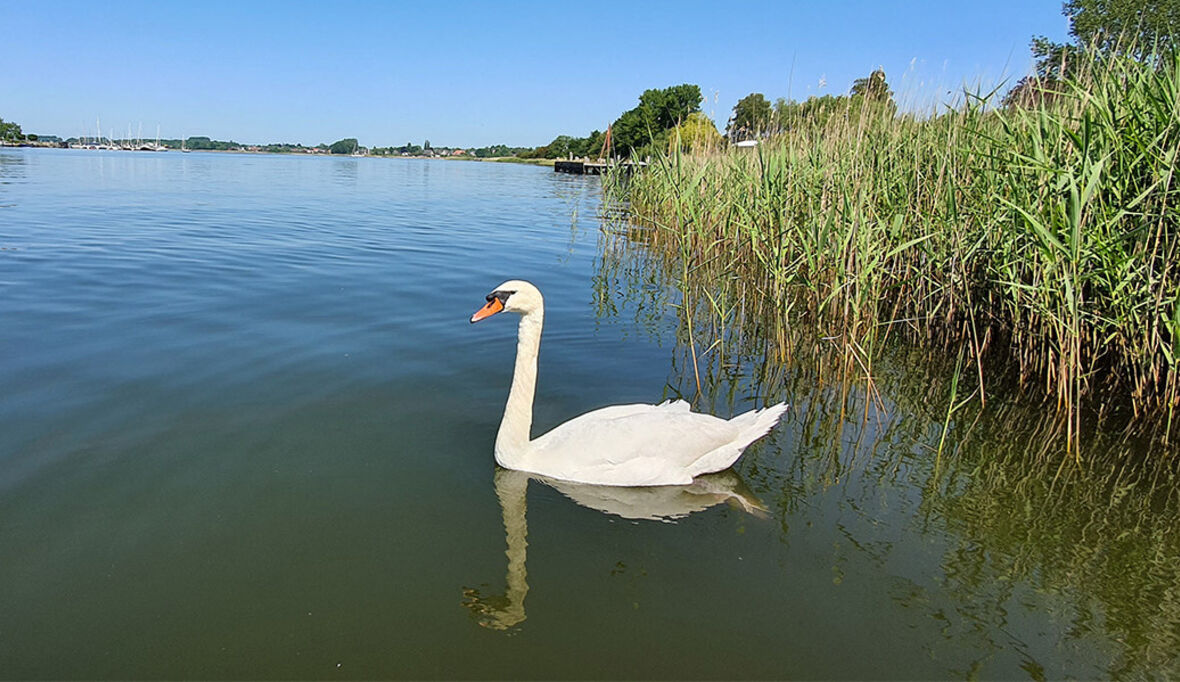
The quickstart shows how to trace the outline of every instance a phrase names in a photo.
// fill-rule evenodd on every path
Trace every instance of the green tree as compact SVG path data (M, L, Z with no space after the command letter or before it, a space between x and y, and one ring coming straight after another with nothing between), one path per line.
M702 98L698 85L683 84L663 89L649 89L642 94L636 107L623 113L612 125L612 154L626 156L641 155L656 148L662 148L667 142L669 130L687 118L689 114L699 111Z
M712 120L702 112L695 112L688 115L686 119L672 130L669 137L669 154L678 151L693 153L718 148L721 143L721 136Z
M654 124L661 130L666 130L674 127L683 121L691 114L700 110L700 104L703 99L698 85L690 84L677 85L660 90L647 90L640 98L640 107L645 107L651 112Z
M1018 81L1003 99L1004 106L1024 106L1051 101L1060 95L1062 81L1075 77L1087 64L1087 50L1095 50L1101 54L1120 53L1142 60L1155 53L1180 48L1180 0L1065 0L1062 13L1069 19L1072 43L1056 43L1043 36L1033 37L1030 46L1035 62L1034 73Z
M1019 80L1016 84L1005 96L1002 101L1003 106L1031 106L1035 104L1050 102L1061 94L1061 84L1065 79L1074 77L1085 60L1084 51L1074 44L1059 44L1042 37L1036 37L1031 42L1031 51L1035 60L1034 73Z
M504 157L514 155L523 155L532 151L532 149L511 147L501 144L473 149L472 151L477 158L485 158Z
M1068 76L1073 76L1083 61L1084 51L1075 44L1069 43L1062 44L1053 42L1042 36L1033 39L1030 44L1030 48L1035 61L1034 76L1041 79L1063 79Z
M575 156L586 157L597 157L601 155L602 149L604 142L604 132L595 129L588 137L575 139L571 144L571 151Z
M332 143L329 147L330 154L351 154L356 152L359 147L357 138L345 138Z
M823 126L833 115L850 113L854 108L853 101L850 96L841 96L825 95L820 97L812 96L802 102L788 101L781 98L776 101L774 111L773 129L780 131L787 131L800 124Z
M670 136L670 131L693 114L699 112L702 99L699 86L691 84L683 84L661 89L648 89L640 96L638 105L625 112L611 124L611 155L625 157L648 154L656 150L665 149ZM605 153L606 134L596 129L586 137L577 138L561 134L548 144L532 150L513 148L515 154L522 158L558 158L570 155L577 157L602 157ZM480 150L475 150L476 156L480 155ZM502 154L485 153L490 156Z
M185 144L186 148L194 150L228 150L237 149L242 146L234 141L228 141L212 140L208 137L202 136L193 136L185 139Z
M560 135L548 144L533 150L519 153L520 158L564 158L570 155L577 157L593 157L600 154L603 144L603 135L601 131L595 130L586 138L576 138L566 135Z
M623 113L612 125L613 137L611 153L623 156L630 156L636 148L640 147L650 142L657 132L649 116L645 116L644 110L638 106Z
M1094 46L1104 52L1130 50L1140 57L1156 49L1169 49L1175 47L1180 33L1180 0L1065 0L1062 13L1069 19L1071 34L1080 46Z
M769 131L773 116L773 111L770 103L762 93L751 93L737 102L733 109L733 113L727 126L727 135L731 141L760 137Z
M25 137L21 130L21 126L13 122L6 122L0 117L0 139L12 141L17 141L25 139Z
M871 73L868 77L855 80L852 86L851 93L854 97L862 97L865 101L878 102L892 102L892 92L887 83L885 71L879 68Z

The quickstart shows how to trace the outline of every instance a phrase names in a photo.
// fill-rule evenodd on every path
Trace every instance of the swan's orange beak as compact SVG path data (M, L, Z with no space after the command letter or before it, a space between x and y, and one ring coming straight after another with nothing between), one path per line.
M472 315L469 322L474 323L500 312L504 309L504 305L498 297L492 297L485 306Z

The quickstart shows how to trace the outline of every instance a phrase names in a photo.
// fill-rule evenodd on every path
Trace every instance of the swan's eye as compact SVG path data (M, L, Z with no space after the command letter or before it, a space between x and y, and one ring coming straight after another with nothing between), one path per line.
M497 290L487 295L485 299L486 301L490 302L494 299L499 299L505 305L509 297L516 293L515 291L511 291Z

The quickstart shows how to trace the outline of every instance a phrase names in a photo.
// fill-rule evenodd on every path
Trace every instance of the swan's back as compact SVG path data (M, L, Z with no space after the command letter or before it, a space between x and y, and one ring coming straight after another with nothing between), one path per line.
M579 482L607 485L638 486L688 484L696 476L722 470L733 464L747 445L769 432L786 408L783 404L746 413L728 420L690 411L688 403L677 401L656 405L637 404L613 406L587 413L565 423L531 442L521 467L538 474Z

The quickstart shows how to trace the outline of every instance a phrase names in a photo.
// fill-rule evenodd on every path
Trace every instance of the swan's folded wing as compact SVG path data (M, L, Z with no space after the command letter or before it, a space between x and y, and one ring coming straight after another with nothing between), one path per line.
M660 405L633 405L613 406L582 415L559 426L530 443L529 470L569 480L612 485L645 485L687 483L694 478L688 467L704 455L733 441L740 429L727 421L708 415L689 412L687 403L679 402Z

